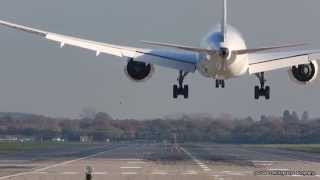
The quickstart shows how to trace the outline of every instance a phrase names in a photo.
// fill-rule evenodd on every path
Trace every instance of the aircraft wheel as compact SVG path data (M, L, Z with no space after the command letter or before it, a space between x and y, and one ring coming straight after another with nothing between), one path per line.
M177 99L178 95L178 92L179 90L177 85L174 85L173 88L173 98L176 99Z
M184 98L187 99L189 98L189 86L188 85L184 85L183 92Z
M270 98L270 87L268 86L266 86L265 90L264 88L264 93L266 100L269 100Z
M254 98L257 100L259 99L260 95L260 87L259 86L255 86Z

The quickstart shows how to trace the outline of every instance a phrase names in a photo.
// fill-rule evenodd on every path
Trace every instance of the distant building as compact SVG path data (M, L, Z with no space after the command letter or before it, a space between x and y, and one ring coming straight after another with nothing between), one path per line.
M4 136L0 136L0 142L31 142L35 141L35 138L33 137L28 137L16 135L2 135Z
M93 137L91 136L80 136L80 142L85 143L92 142L93 141Z
M16 142L20 139L16 136L4 135L5 136L0 136L0 142Z
M32 137L22 137L18 139L20 140L18 141L23 142L34 142L36 138Z
M53 138L52 141L55 142L65 142L65 139L58 137L57 138Z

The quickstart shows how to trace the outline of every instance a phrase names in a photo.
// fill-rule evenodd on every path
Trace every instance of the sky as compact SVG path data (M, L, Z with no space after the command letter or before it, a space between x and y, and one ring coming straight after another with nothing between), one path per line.
M203 77L197 73L188 76L186 82L190 87L190 99L172 99L172 85L176 82L177 71L156 66L155 74L150 80L144 83L135 83L126 78L124 71L126 62L121 59L106 55L96 57L94 52L72 47L67 47L60 49L58 44L44 40L32 35L0 27L0 111L7 112L20 112L33 113L57 117L77 117L83 109L89 107L100 111L109 113L113 118L136 118L145 119L162 117L167 115L184 113L188 114L203 113L218 116L225 113L231 114L236 117L259 116L263 114L281 115L285 109L295 110L301 113L305 110L309 111L312 116L320 116L319 105L319 97L320 83L315 84L310 87L298 85L289 80L287 69L266 73L268 83L271 87L271 101L258 100L254 100L254 86L258 84L258 80L252 75L226 81L226 89L215 89L214 81ZM145 40L176 43L193 46L199 46L202 39L221 19L222 9L222 0L136 0L132 1L124 0L30 0L26 1L16 0L2 0L0 8L0 19L9 21L49 31L93 40L121 45L140 47L147 47L139 42ZM248 46L252 48L256 47L306 42L313 48L320 48L320 21L320 0L270 0L266 1L260 0L229 0L229 22L239 30L245 38Z

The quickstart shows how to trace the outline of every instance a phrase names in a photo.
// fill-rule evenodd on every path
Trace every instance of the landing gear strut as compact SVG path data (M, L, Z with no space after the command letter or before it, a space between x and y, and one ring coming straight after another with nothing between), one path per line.
M225 80L218 80L217 78L216 83L216 88L225 88Z
M186 77L188 73L187 72L179 71L179 75L177 81L178 79L178 85L174 85L173 88L173 97L174 99L178 98L179 95L183 95L185 99L189 98L189 86L187 85L183 85L184 78Z
M262 73L257 73L256 75L259 80L260 84L260 88L259 86L255 86L255 96L254 94L255 99L259 99L260 97L264 96L266 100L269 100L270 98L270 88L269 86L265 86L266 81L265 79L264 72L260 72Z

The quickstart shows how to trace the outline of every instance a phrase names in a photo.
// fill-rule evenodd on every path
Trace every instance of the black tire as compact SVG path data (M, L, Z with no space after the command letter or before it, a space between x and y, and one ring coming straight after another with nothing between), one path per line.
M270 98L270 87L268 86L267 85L264 91L266 100L269 100Z
M177 99L178 95L178 87L179 86L175 85L173 87L173 98L176 99Z
M183 89L183 94L185 99L188 99L189 97L189 86L187 85L185 85Z
M219 89L220 84L219 80L216 80L216 85L215 83L217 89L218 87Z
M254 90L255 89L254 93L254 97L257 101L259 99L260 95L260 87L259 86L255 86Z
M225 88L225 80L221 80L221 84L222 88Z

